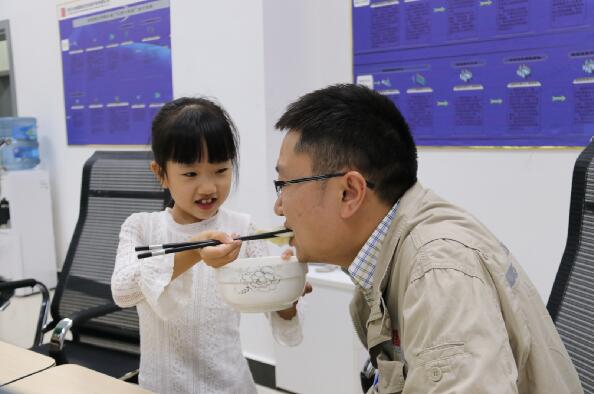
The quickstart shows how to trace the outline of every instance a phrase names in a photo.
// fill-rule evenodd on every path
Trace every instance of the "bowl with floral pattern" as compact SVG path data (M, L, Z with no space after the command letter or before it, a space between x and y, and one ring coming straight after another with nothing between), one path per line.
M246 258L238 259L216 270L216 277L222 297L231 307L240 312L265 312L276 311L289 308L302 294L304 289L307 271L307 264L301 263L294 257L284 261L280 256L267 256L269 257Z

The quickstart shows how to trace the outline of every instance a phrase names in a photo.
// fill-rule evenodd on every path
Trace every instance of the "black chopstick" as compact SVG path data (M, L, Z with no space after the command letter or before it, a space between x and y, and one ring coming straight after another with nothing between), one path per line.
M143 246L139 246L135 247L135 251L144 251L153 250L174 248L193 245L200 244L205 242L209 242L214 240L206 240L204 241L187 242L175 243L171 243L152 245ZM240 240L248 240L265 239L281 234L286 233L292 231L289 229L281 229L274 231L252 235L239 237L235 239ZM212 246L211 244L206 246Z
M150 257L179 252L211 246L216 246L222 244L222 242L217 240L208 240L204 241L194 242L172 243L159 245L151 245L134 248L137 251L149 250L148 252L137 254L138 259L142 259ZM278 235L292 231L289 229L283 229L265 233L264 233L238 237L233 239L244 241L259 240L272 238Z
M186 246L193 245L194 245L198 242L182 242L180 243L171 243L154 245L140 246L135 247L135 252L144 251L156 250L173 248ZM201 241L204 242L206 241Z

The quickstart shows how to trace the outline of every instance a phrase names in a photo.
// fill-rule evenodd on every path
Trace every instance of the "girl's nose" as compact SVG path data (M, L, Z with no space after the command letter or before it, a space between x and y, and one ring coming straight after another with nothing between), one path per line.
M198 193L204 195L213 194L215 193L217 189L215 183L210 181L205 180L198 185Z

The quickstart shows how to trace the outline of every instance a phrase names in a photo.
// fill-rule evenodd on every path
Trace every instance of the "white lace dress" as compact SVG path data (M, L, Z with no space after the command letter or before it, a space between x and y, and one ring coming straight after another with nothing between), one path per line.
M122 225L118 250L111 284L114 301L121 307L136 306L139 315L141 356L139 382L142 387L158 393L227 393L231 394L256 393L256 388L241 349L239 330L240 314L231 309L220 296L214 274L214 269L201 262L172 281L173 265L173 254L137 260L134 246L172 242L182 242L203 231L213 229L230 233L249 234L255 232L249 216L222 209L213 217L201 222L185 225L176 224L168 210L158 212L133 214ZM298 315L290 321L285 321L274 312L269 317L274 338L281 344L292 346L297 344L303 339ZM264 241L243 243L239 257L255 257L268 254Z

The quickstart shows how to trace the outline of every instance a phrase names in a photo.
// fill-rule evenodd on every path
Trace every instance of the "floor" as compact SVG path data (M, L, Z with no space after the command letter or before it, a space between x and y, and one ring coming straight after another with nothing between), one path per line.
M41 296L38 294L22 297L13 297L9 306L4 310L0 312L0 340L6 342L25 348L32 347L36 323L38 318L41 300ZM261 386L257 386L258 394L279 394L282 392Z

